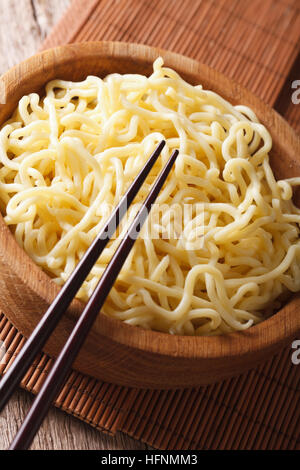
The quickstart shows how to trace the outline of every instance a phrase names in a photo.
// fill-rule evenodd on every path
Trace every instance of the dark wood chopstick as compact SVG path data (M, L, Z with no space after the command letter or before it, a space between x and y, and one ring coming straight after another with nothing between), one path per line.
M15 360L0 382L0 412L18 385L38 353L44 345L73 299L87 276L109 241L138 192L159 156L165 144L163 139L156 148L119 203L112 213L107 222L77 265L75 269L28 339Z
M60 391L70 371L71 366L84 342L116 279L151 209L152 205L155 201L178 155L178 150L175 150L153 185L147 197L131 225L125 235L99 281L93 293L62 350L59 355L54 364L12 444L9 450L16 450L27 449L30 445L46 414L51 404Z

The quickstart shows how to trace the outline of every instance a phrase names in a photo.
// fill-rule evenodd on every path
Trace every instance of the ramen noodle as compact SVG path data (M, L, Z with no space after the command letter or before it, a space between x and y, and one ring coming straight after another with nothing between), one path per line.
M165 138L166 144L157 162L128 212L127 217L91 271L78 294L84 301L88 299L156 177L175 148L180 151L177 161L162 190L148 220L134 246L103 308L104 313L133 325L174 334L189 335L211 335L246 329L266 318L279 308L281 295L300 290L300 252L299 233L300 211L292 202L292 186L300 184L300 177L276 181L269 163L269 155L272 145L271 136L252 110L242 105L234 106L215 93L185 82L174 70L164 67L163 60L159 58L153 63L153 72L150 77L134 74L112 74L103 79L91 75L81 82L54 80L46 85L45 95L42 99L34 93L22 97L12 118L2 126L0 136L0 204L4 219L13 232L18 243L38 265L60 285L64 283L107 219L110 213L159 142Z

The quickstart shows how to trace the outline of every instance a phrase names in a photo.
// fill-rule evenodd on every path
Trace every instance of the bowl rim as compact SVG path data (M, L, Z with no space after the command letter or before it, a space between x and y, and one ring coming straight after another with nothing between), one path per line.
M241 356L248 353L272 349L277 344L282 344L296 335L300 330L300 300L297 296L274 315L258 324L246 330L218 336L181 336L149 330L127 324L122 321L110 317L100 312L99 316L100 320L98 334L103 335L115 342L137 349L157 354L178 357L192 357L196 359L205 359L228 356ZM231 86L232 96L239 101L247 95L247 100L256 112L258 107L263 108L282 129L287 139L287 144L292 148L300 149L300 140L296 134L279 114L242 86L206 65L179 54L161 49L139 44L110 41L93 41L95 42L76 43L53 48L40 52L15 66L0 77L11 95L21 83L16 81L16 77L21 75L23 81L30 78L30 69L33 64L43 69L47 57L52 56L57 61L59 57L64 57L61 62L72 61L75 52L83 59L93 56L98 57L111 55L124 58L130 56L139 60L143 57L145 62L152 62L159 55L163 57L167 65L178 70L178 63L187 68L190 74L204 75L207 80L213 75L218 77L219 81ZM34 275L26 280L29 287L49 304L59 292L59 288L47 274L38 266L34 262L19 245L0 214L0 242L7 238L6 244L0 243L0 259L3 249L14 255L4 259L11 269L22 281L23 265L29 265ZM72 304L77 314L83 307L83 302L76 300ZM23 335L22 326L15 325ZM75 317L71 314L73 323ZM67 317L71 316L68 311Z

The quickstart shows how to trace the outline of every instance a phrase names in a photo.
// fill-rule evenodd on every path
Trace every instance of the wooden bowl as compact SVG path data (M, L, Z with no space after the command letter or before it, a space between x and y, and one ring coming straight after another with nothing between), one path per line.
M154 332L131 326L101 314L74 365L77 370L103 380L127 386L162 389L197 386L211 383L242 372L265 360L295 338L300 331L300 299L296 296L288 304L272 317L246 331L215 337L183 337ZM242 87L207 66L176 54L141 45L109 42L97 42L63 46L40 53L8 71L1 79L1 89L5 91L5 104L0 105L0 124L9 117L23 95L34 91L39 92L48 81L55 78L82 80L89 74L104 76L111 72L151 74L153 60L159 55L164 57L166 65L175 69L188 81L193 84L201 83L204 87L215 91L234 104L245 104L254 109L262 123L266 126L273 136L272 165L276 176L281 178L300 175L300 141L293 131L279 115ZM0 307L23 335L28 336L46 309L58 293L59 288L27 255L18 244L0 216ZM83 305L80 301L75 300L43 350L55 358L66 340Z

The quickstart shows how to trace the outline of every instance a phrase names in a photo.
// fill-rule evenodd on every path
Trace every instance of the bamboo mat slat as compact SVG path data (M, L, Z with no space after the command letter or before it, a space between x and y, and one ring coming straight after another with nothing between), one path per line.
M43 45L43 49L68 42L95 40L114 40L143 43L172 50L192 57L213 67L238 81L270 104L274 103L283 85L298 52L300 24L299 1L249 0L114 0L89 0L83 3L93 6L93 14L90 14L90 7L82 11L81 24L79 28L77 19L74 30L70 25L76 11L75 19L79 15L78 10L83 4L82 0L75 0L68 12Z
M281 112L295 129L300 130L300 107L291 102L291 84L299 72L300 13L298 0L163 0L74 0L66 13L43 44L42 49L66 43L93 40L114 40L143 43L172 50L204 62L238 81ZM293 365L291 360L292 348L288 348L255 369L237 377L212 385L198 389L167 391L151 391L126 388L102 382L74 371L70 375L56 402L56 406L107 433L113 434L120 430L159 449L300 449L300 366ZM4 314L0 314L0 339L5 341L7 352L0 366L0 373L5 373L25 341ZM48 356L40 353L22 381L22 387L34 393L38 392L53 362Z
M300 53L299 53L292 67L286 80L285 84L277 98L274 104L275 109L281 114L285 116L290 125L300 134L300 67ZM294 95L293 100L292 97L293 93Z

